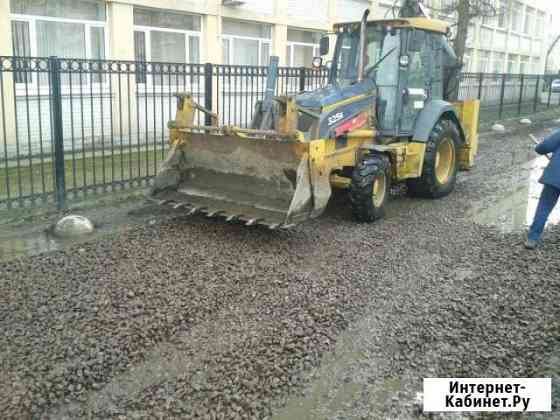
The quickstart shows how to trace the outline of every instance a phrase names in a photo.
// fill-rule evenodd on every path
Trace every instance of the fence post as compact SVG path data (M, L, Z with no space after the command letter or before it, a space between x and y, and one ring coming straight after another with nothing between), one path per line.
M60 66L60 60L56 57L52 56L48 58L49 68L49 72L51 91L51 109L52 131L53 136L52 140L54 148L55 192L55 197L58 211L65 208L66 195L65 180L64 142L63 129L61 87Z
M305 67L300 67L299 70L299 92L303 92L305 91L306 83L306 71Z
M521 74L521 79L520 92L518 104L518 115L521 115L522 102L523 98L524 90L524 74Z
M484 77L484 73L480 73L479 76L479 83L478 96L478 100L481 100L482 98L482 93Z
M540 75L538 75L537 78L535 92L534 105L533 112L536 113L540 96L539 94L540 84Z
M502 81L501 86L500 101L499 118L501 121L503 114L503 110L505 93L505 89L506 85L507 76L504 72L504 74L502 74Z
M213 65L210 63L206 63L204 67L205 90L205 94L204 107L208 110L212 111L213 107ZM205 114L205 125L209 127L212 123L211 115Z

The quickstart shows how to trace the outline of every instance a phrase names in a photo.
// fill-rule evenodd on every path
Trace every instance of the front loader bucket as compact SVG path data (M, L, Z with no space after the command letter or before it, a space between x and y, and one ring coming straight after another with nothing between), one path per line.
M212 134L191 132L182 137L181 141L173 146L161 168L149 193L150 198L177 208L184 207L191 213L201 212L211 216L218 215L230 220L240 220L249 225L262 224L272 228L287 227L312 217L313 205L309 155L309 144L296 141L249 137L233 134Z

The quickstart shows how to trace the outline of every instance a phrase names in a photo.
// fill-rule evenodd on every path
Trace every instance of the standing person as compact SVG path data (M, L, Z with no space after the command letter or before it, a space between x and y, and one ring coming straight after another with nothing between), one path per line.
M548 218L558 201L560 196L560 129L549 136L541 143L536 146L535 151L541 155L546 155L552 153L549 164L545 169L543 175L539 181L544 185L540 198L533 223L530 228L525 246L528 249L535 249L538 245Z

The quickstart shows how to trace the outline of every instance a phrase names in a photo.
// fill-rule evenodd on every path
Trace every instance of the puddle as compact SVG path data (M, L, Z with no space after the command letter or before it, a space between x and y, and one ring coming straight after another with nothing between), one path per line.
M94 233L74 238L59 238L48 232L48 227L57 220L52 220L47 223L33 225L3 226L0 235L0 261L6 261L23 256L30 256L63 249L76 244L92 241L100 237L118 232L141 224L152 223L156 220L160 220L173 215L172 211L153 205L146 205L142 199L122 205L81 212L77 210L74 214L86 215L96 226Z
M53 235L44 229L42 230L25 232L16 238L12 237L0 237L0 261L5 261L22 256L30 256L63 249L69 246L86 242L99 237L114 230L114 226L110 225L97 227L94 233L74 238L60 238Z
M523 230L532 223L536 210L543 185L538 182L544 169L548 163L548 159L543 156L530 162L528 167L523 169L515 176L511 180L510 186L500 198L490 203L486 202L476 206L472 211L472 217L476 223L484 225L496 226L503 233L509 233ZM556 206L549 218L547 226L560 224L560 206Z

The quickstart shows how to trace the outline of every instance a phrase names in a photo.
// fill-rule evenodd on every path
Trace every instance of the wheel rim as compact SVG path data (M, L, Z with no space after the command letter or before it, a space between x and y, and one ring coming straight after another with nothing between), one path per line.
M373 185L373 194L372 198L374 206L377 208L381 207L385 199L386 189L386 175L384 174L377 177L376 178Z
M435 172L437 180L440 184L446 184L452 176L454 170L455 164L455 150L454 145L452 139L446 138L440 142L437 148L435 163Z

